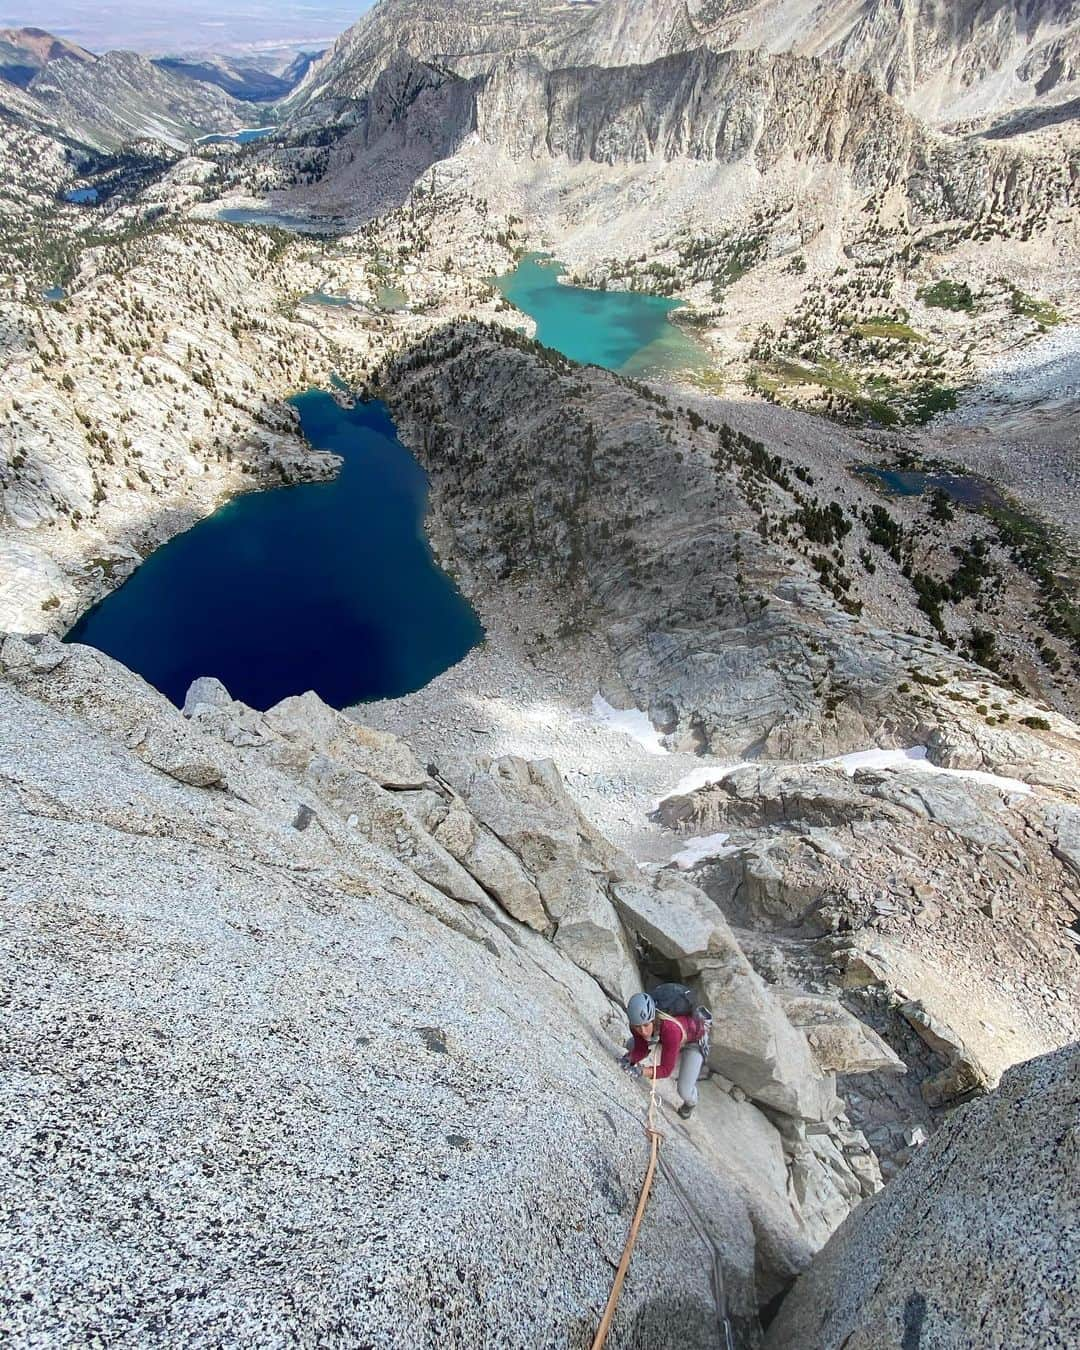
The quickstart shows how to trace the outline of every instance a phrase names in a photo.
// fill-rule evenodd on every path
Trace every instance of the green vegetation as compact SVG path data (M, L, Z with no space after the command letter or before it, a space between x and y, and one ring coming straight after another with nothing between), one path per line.
M958 397L955 389L928 383L917 385L914 391L910 414L908 420L919 425L925 425L931 418L939 413L953 411L957 407Z
M975 298L968 283L943 280L921 288L917 292L917 298L929 307L941 308L961 312L972 312L975 308Z
M1009 286L1012 313L1016 316L1030 318L1045 328L1055 326L1064 322L1064 317L1050 302L1037 300L1014 286Z
M1011 551L1013 561L1027 572L1039 589L1041 600L1040 616L1049 633L1072 647L1075 652L1080 653L1080 607L1075 600L1075 588L1063 581L1058 571L1058 549L1045 526L1011 508L991 507L985 512L996 525L1000 542Z
M920 342L926 339L906 323L885 318L872 318L863 322L855 323L851 327L861 336L871 338L880 338L906 342Z

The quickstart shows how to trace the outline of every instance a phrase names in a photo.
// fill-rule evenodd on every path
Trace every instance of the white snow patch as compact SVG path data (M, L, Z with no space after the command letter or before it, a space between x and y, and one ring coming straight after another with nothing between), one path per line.
M877 769L904 768L945 775L989 785L1007 794L1031 795L1032 787L1019 779L996 775L985 771L954 769L935 765L928 760L926 747L917 747L903 749L872 749L817 762L822 765L840 767L850 775L863 768Z
M906 749L891 749L877 748L847 754L837 757L816 762L823 766L839 767L851 776L859 769L881 769L901 767L911 767L917 764L923 767L934 768L927 761L927 751L925 747L913 747Z
M736 851L736 846L728 845L729 833L717 833L711 835L691 837L683 841L685 846L670 859L682 870L688 870L704 860L722 858Z
M664 755L669 753L646 713L637 709L616 709L598 693L593 697L592 704L594 715L600 720L610 726L625 733L640 744L649 754Z
M712 765L694 769L665 794L665 798L691 794L701 788L721 781L737 768L739 764L729 764L725 765Z

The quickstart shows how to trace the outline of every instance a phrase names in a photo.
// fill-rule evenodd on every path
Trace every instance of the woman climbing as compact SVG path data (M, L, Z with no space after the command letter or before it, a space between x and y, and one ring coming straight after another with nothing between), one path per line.
M642 992L631 997L626 1008L632 1037L627 1041L627 1052L620 1061L622 1067L635 1075L655 1079L669 1078L678 1069L676 1084L681 1103L677 1114L684 1119L689 1118L698 1102L698 1079L708 1054L708 1037L712 1019L708 1009L694 1006L690 990L678 983L658 986L651 994ZM660 1048L659 1063L641 1068L640 1063L657 1042Z

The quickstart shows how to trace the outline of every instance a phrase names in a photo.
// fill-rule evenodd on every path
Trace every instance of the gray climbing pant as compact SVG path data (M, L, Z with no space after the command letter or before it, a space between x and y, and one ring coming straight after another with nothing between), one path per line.
M698 1103L698 1082L704 1063L704 1058L698 1043L686 1043L680 1052L676 1082L678 1094L683 1103L695 1107ZM627 1041L627 1049L632 1050L635 1043L631 1036Z

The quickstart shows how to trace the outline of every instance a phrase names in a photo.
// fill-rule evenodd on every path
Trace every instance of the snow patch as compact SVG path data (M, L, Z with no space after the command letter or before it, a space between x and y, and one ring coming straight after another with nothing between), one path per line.
M991 786L1006 794L1032 795L1032 787L1021 780L978 770L953 769L935 765L928 760L926 747L917 746L905 749L875 749L849 754L817 762L823 766L840 767L850 775L863 768L875 769L904 768L950 776Z
M729 855L737 850L737 846L726 844L731 835L727 833L718 833L710 835L691 837L684 841L684 847L672 857L671 861L684 871L692 868L705 859L718 859Z
M646 713L635 708L627 709L616 709L597 692L592 701L593 714L601 721L617 730L622 731L636 741L650 754L664 755L669 753Z
M694 769L665 794L665 798L691 794L701 788L722 781L739 766L735 764L705 766Z

